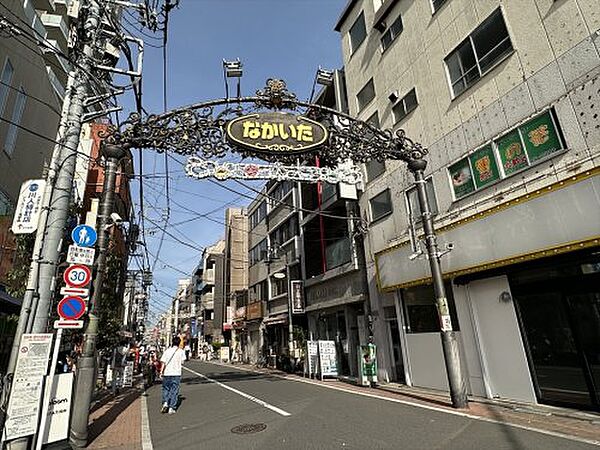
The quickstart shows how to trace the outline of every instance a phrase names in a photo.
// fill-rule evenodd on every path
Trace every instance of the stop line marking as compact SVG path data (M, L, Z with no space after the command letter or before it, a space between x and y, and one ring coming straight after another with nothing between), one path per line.
M235 393L266 408L279 414L286 417L291 415L291 414L258 398L215 380L193 370L186 367L182 368L206 380L216 384L225 389Z

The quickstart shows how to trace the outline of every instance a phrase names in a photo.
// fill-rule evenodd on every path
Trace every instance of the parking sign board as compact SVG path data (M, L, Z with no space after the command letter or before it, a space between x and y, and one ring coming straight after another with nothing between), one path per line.
M76 320L80 318L85 312L85 308L86 308L84 300L80 297L76 296L68 296L59 301L57 308L57 311L61 319L72 320Z

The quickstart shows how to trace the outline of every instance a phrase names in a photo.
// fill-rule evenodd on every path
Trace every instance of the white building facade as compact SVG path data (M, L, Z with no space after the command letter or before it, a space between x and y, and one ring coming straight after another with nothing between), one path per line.
M390 130L404 129L408 136L428 147L427 189L441 248L454 248L442 258L454 329L459 330L465 379L470 394L533 403L557 404L593 410L600 408L600 283L600 10L596 0L510 0L358 0L349 2L335 28L341 32L350 114ZM369 290L373 310L375 338L380 347L380 378L446 391L447 384L438 324L427 259L421 254L419 210L411 177L402 162L390 161L366 164L367 183L359 206L370 222L366 243ZM418 242L410 242L411 222Z

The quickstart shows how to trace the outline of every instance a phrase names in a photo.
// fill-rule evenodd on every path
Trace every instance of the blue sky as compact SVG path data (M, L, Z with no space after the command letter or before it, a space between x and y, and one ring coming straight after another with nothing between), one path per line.
M253 95L256 90L263 87L267 78L282 78L287 82L288 88L302 99L308 98L318 65L330 69L342 67L340 36L333 29L347 0L181 0L179 8L172 11L169 25L167 91L168 109L225 96L221 60L240 58L244 66L244 74L241 83L242 95ZM252 200L226 190L221 184L187 179L180 164L169 160L171 209L168 231L193 246L202 248L223 236L223 225L197 216L202 213L217 221L224 221L224 209L228 206L246 206ZM162 311L176 288L178 279L191 272L200 259L201 251L180 244L167 234L154 269L155 288L151 292L151 312L156 313ZM149 175L144 182L144 191L148 250L153 255L157 254L161 232L152 222L163 225L166 205L163 156L146 150L143 162L143 173ZM149 113L160 113L163 109L162 50L147 46L144 60L143 81L143 105ZM254 192L238 184L231 182L225 185L248 196L255 196ZM133 183L132 192L138 212L138 180ZM125 111L133 110L132 102L126 100ZM160 44L159 40L145 39L148 44ZM139 173L139 162L136 158L136 173Z

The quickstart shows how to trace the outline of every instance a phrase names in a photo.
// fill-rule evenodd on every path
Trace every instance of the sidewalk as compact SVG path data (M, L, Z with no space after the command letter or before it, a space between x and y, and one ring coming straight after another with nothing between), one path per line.
M342 381L330 379L323 381L305 378L299 375L291 374L272 369L259 369L252 365L237 363L233 365L215 362L216 364L229 365L241 369L270 374L288 379L329 386L363 395L372 395L426 408L441 410L474 418L549 433L571 436L593 441L600 445L600 414L596 413L542 405L536 405L475 397L469 397L469 408L459 410L452 408L449 396L444 392L410 387L405 385L391 383L373 388L362 387Z
M115 397L109 396L99 401L92 409L90 416L89 441L87 449L98 450L125 449L130 450L142 450L142 435L141 431L142 411L142 402L141 397L143 390L135 387L124 390Z

